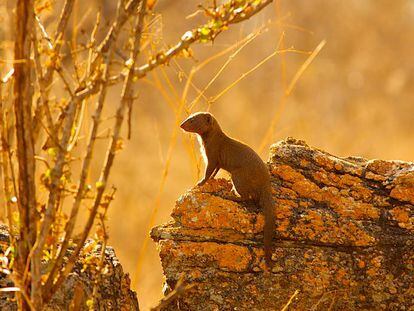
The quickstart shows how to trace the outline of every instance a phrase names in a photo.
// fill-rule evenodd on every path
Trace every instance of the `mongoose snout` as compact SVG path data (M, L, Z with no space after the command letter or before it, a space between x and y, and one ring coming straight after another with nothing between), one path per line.
M196 133L201 135L206 133L210 131L212 126L213 118L213 117L210 113L206 112L201 112L189 116L188 118L181 123L180 127L184 130L188 132Z

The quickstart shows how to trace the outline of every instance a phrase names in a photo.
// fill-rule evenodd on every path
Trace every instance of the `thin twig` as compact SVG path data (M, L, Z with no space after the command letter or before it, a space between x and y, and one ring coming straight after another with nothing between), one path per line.
M75 0L66 0L62 9L59 20L54 37L53 42L53 50L51 54L52 56L50 61L50 65L47 67L46 71L42 80L42 85L46 92L46 96L43 96L42 100L47 100L48 96L49 87L53 79L53 76L57 62L58 62L60 50L62 46L63 42L64 34L65 33L69 18L72 12ZM43 102L43 105L37 104L37 108L35 112L34 125L34 132L37 133L40 125L38 123L42 119L43 113L43 109L47 104L47 102ZM42 32L47 39L47 41L51 40L45 29L42 25L39 19L37 17Z
M49 128L53 131L54 127L54 126L51 114L48 103L49 103L48 99L48 95L47 88L44 82L43 72L40 57L38 46L38 42L36 36L36 32L34 32L33 37L33 43L34 57L37 81L38 81L39 90L42 101L41 105L42 104L45 110L46 114L46 119L48 123ZM57 139L52 131L51 135L56 141ZM37 102L38 106L41 102ZM41 122L41 120L38 121Z
M74 92L73 92L71 87L68 81L68 80L65 75L62 68L60 67L58 67L54 69L56 70L56 71L61 78L65 86L66 92L67 90L71 98L75 97L74 96Z
M92 296L94 300L94 306L95 304L95 300L99 298L98 291L98 287L100 284L102 278L105 259L105 253L108 240L109 236L108 236L105 223L106 215L108 210L109 204L113 201L115 193L116 193L116 188L112 188L112 193L105 199L107 200L103 205L104 209L102 213L100 213L99 217L100 225L102 230L101 253L100 259L97 267L98 275L94 283Z
M288 301L285 305L281 310L282 311L286 311L292 302L295 297L299 294L299 290L295 290L294 294L290 297Z
M297 82L308 67L326 44L326 40L322 40L312 53L306 60L302 65L295 75L287 88L286 93L287 95L291 95L290 94L294 88Z
M301 66L297 72L295 73L294 77L289 84L285 89L283 96L282 94L281 104L276 112L273 116L271 124L267 130L258 148L259 152L262 152L265 147L267 143L270 139L276 124L280 118L282 109L283 110L286 100L290 95L293 91L294 87L306 69L310 65L312 61L318 54L326 43L323 39Z
M253 72L276 55L288 52L301 53L309 53L305 51L299 51L295 49L290 48L288 49L280 50L276 50L272 53L266 57L253 67L243 74L224 89L212 98L210 101L212 103L216 102L217 100L231 89L237 84L244 79L250 74Z
M161 299L158 305L157 306L150 309L152 311L158 311L162 310L170 304L195 286L195 284L185 284L184 282L184 278L182 275L179 280L177 282L173 291L171 291L168 295Z
M195 99L191 102L189 106L189 110L192 110L195 104L197 103L201 96L203 96L208 88L212 85L225 69L232 61L237 55L242 50L250 43L259 35L263 32L262 31L263 27L262 28L255 32L256 33L251 33L242 45L234 52L230 55L226 61L207 84Z
M41 22L39 17L36 15L35 14L35 19L41 31L43 38L47 41L48 45L48 48L51 50L53 50L53 42L49 35L48 34L45 28Z
M147 225L147 232L152 228L157 214L159 209L161 200L161 196L164 191L165 183L166 183L174 149L176 144L179 126L186 101L191 82L197 70L193 68L190 73L180 99L179 105L175 113L175 122L176 126L174 126L171 136L169 140L169 145L166 159L164 167L161 174L161 179L158 191L152 206L152 210L149 221ZM140 249L134 275L133 286L137 284L142 265L144 254L145 254L149 239L149 236L145 236L144 240Z

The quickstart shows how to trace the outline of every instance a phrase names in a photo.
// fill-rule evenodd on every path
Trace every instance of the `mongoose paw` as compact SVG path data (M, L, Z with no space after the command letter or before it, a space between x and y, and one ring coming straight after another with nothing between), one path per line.
M236 195L233 193L229 194L231 195L224 195L223 197L224 199L236 202L242 202L244 201L241 197Z

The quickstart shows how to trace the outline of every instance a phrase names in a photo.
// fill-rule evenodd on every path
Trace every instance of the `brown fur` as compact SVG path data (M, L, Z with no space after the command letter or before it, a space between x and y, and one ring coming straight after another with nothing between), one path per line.
M251 148L243 143L229 137L222 131L217 121L212 114L205 112L198 112L189 117L179 126L186 131L198 134L201 139L202 148L205 154L203 156L206 162L206 168L204 177L197 185L203 185L209 178L213 178L221 168L230 173L235 191L239 194L241 200L251 200L260 205L263 210L265 218L264 235L265 257L267 266L271 268L271 247L274 228L273 201L271 193L270 175L267 167L256 152Z

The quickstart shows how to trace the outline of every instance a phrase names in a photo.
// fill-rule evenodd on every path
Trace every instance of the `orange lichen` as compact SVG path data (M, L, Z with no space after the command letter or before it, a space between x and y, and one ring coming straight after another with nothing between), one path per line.
M292 200L275 198L274 201L275 211L275 215L281 213L281 211L283 211L282 213L287 217L291 215L292 215L293 209L297 208L299 206L298 205L297 201Z
M322 183L326 185L332 186L336 186L338 184L339 178L336 174L332 173L329 173L322 169L317 171L313 174L313 178L318 182Z
M414 172L411 171L403 175L399 175L394 182L395 186L392 190L390 194L390 196L394 198L404 202L408 202L412 204L414 204Z
M391 161L378 160L376 159L374 160L368 161L366 168L368 171L371 171L376 174L384 176L388 175L393 171L395 163Z
M248 212L240 207L237 203L220 197L202 193L194 193L190 195L183 196L177 203L172 215L176 219L184 226L198 228L203 228L207 227L212 228L226 228L248 233L252 233L257 232L256 225L256 215Z
M351 222L345 222L340 226L335 218L328 214L313 210L310 210L300 218L291 230L295 233L296 238L301 237L307 240L314 240L329 243L346 244L350 244L358 246L372 245L375 241L375 238L370 235L360 227Z
M334 165L334 168L338 171L344 170L343 169L343 165L338 162L337 161Z
M288 236L287 230L290 224L290 223L289 219L283 219L280 221L276 221L276 229L278 232L286 237Z
M322 199L320 191L320 189L317 185L310 181L304 178L302 179L297 181L292 184L292 190L294 190L300 197L312 199L317 201L321 201Z
M378 271L377 270L376 268L369 268L368 270L367 268L366 274L372 277L376 275Z
M262 248L253 248L253 253L252 255L255 260L252 262L252 266L256 267L257 269L262 271L266 270L266 265L264 259L264 249ZM273 258L277 258L277 254L273 253Z
M272 174L275 175L279 176L282 180L289 182L293 182L304 179L304 176L300 173L295 170L291 167L287 165L276 165L272 166Z
M310 268L303 271L301 276L305 284L311 288L315 290L323 291L330 283L332 278L331 276L330 269L325 261L316 260L314 261L309 261L305 264Z
M358 220L363 219L378 219L380 214L378 209L371 204L359 202L354 200L354 198L341 195L341 194L334 190L336 188L324 188L322 197L324 202L328 204L331 208L344 217L351 218Z
M199 190L206 193L211 193L218 192L221 190L225 190L230 191L232 187L231 183L227 180L223 178L219 178L217 179L210 179L202 186L198 187Z
M275 204L276 205L275 210L275 217L278 219L288 219L293 213L292 208L294 208L294 205L293 207L286 204L278 204L278 201L276 201Z
M167 254L173 258L181 258L181 259L195 264L201 260L208 262L212 265L215 265L221 269L231 271L243 271L247 269L250 261L252 260L251 254L247 247L240 246L232 244L220 244L213 242L184 242L178 243L171 241L160 241L161 251L161 256Z
M347 174L345 174L340 177L338 185L339 187L343 188L347 186L349 186L353 187L357 185L361 185L361 181L360 178Z
M388 178L386 177L385 176L376 174L369 171L368 171L365 176L365 178L366 178L370 180L381 181L381 182L386 180Z
M336 275L337 280L343 284L345 286L349 286L350 284L349 276L346 270L342 268L339 268L336 272L335 277Z
M376 267L380 267L382 263L383 259L382 257L378 256L371 259L371 264L372 264Z
M318 165L329 170L330 170L334 169L336 162L333 158L324 154L316 154L313 158Z
M279 187L276 192L281 196L291 199L296 199L298 196L296 192L288 188L283 187Z
M413 230L414 228L414 214L413 212L413 216L410 217L410 208L408 207L398 207L391 210L390 211L391 216L392 214L393 219L397 221L399 226L402 228L407 228L405 229Z

